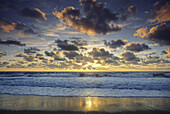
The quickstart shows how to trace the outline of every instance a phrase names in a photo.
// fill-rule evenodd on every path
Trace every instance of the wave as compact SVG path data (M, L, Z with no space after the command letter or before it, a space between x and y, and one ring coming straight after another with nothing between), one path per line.
M151 77L158 78L170 78L170 73L168 72L158 73L160 72L99 72L101 73L93 72L86 72L82 73L78 72L0 72L0 77L98 77L96 78L101 77L115 77L126 78L124 77L129 78L153 78Z
M143 78L137 78L139 79L133 78L128 78L130 79L124 78L104 78L106 77L100 78L87 77L81 78L82 77L70 78L63 78L65 77L59 78L49 78L43 77L41 78L2 78L0 81L0 85L3 86L17 86L40 87L47 87L58 88L56 87L65 88L93 88L112 89L128 89L147 90L170 90L170 80L168 80L165 78L147 78L149 79Z

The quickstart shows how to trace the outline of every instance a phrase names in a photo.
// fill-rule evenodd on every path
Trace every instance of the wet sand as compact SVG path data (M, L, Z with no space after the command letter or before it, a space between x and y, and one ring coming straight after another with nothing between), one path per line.
M112 113L110 112L111 113L107 112L85 112L71 111L10 111L5 110L0 112L2 114L169 114L169 112L163 111L129 111L125 112L127 111L121 112Z
M0 108L1 114L7 114L5 113L14 114L12 113L19 114L35 114L39 113L44 114L60 114L91 114L111 114L109 113L116 114L166 114L170 113L170 98L131 98L133 97L125 98L105 97L53 97L45 96L17 95L0 95Z

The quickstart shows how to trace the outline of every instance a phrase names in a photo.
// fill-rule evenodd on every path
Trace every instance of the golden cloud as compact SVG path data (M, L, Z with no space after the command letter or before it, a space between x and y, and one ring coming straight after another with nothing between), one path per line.
M139 36L137 37L145 38L147 35L147 27L143 28L141 28L137 30L136 31L134 34L134 36Z
M166 50L167 54L163 57L167 58L170 58L170 48L167 49L169 50Z
M163 6L161 7L159 11L156 12L156 19L155 20L159 22L170 21L170 2L168 2Z

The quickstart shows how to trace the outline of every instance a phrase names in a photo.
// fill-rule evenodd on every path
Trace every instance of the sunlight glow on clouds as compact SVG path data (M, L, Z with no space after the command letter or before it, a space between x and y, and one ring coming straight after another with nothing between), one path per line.
M170 71L170 47L169 49L170 42L169 38L170 34L170 21L169 16L170 10L170 2L166 0L146 1L131 0L129 3L125 2L124 3L112 0L108 1L109 0L60 0L60 2L54 0L48 1L46 5L37 4L42 1L27 1L16 0L12 2L9 0L5 0L4 3L0 3L0 11L0 71L10 70L41 71L39 70L52 71L138 71L155 70L164 71L162 70ZM150 23L147 22L151 19Z

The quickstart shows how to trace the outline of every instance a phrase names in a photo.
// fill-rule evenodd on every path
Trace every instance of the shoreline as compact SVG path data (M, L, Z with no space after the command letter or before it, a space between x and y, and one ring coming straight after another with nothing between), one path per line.
M47 113L52 114L56 113L69 114L75 113L76 114L85 114L83 113L90 114L98 114L96 113L103 114L114 114L133 114L137 113L141 114L143 113L150 114L154 113L155 114L165 114L170 112L170 98L160 97L66 97L62 96L62 97L47 96L43 96L23 95L12 95L2 94L4 95L0 95L0 111L3 113L14 113L18 114L25 113Z
M170 96L53 96L51 95L52 96L42 95L27 94L10 94L6 93L8 94L0 94L0 97L3 96L7 95L8 97L8 95L13 96L29 96L44 97L51 97L60 98L61 97L61 98L65 97L74 98L74 97L79 98L88 98L86 97L91 98L89 97L93 98L97 97L98 98L169 98L170 100Z
M158 111L160 110L156 111L134 111L120 112L113 113L111 112L96 112L98 111L91 112L87 112L73 111L28 111L24 110L20 111L3 110L0 110L0 113L3 114L15 114L13 113L18 114L169 114L169 112L165 111Z
M18 70L5 70L7 71L3 70L0 70L0 74L2 71L2 73L7 72L26 72L31 73L35 72L36 73L40 72L51 73L58 73L56 72L61 73L87 73L85 72L90 73L102 73L102 72L106 73L113 72L113 73L120 72L120 73L125 72L125 73L132 72L140 72L138 73L143 72L149 72L147 73L156 72L165 72L170 73L170 71L168 70L162 71L164 70L154 70L156 71L152 70L154 71L150 70L140 70L142 71L138 70L131 70L123 71L125 70L121 71L116 70L118 71L113 71L101 70L103 71L99 70L100 71L96 70L89 71L87 70L88 71L84 70L75 70L77 71L72 70L68 71L69 70L62 70L58 71L54 70L48 70L50 71L46 70L42 71L32 70L28 71L30 70L22 70L24 71Z

